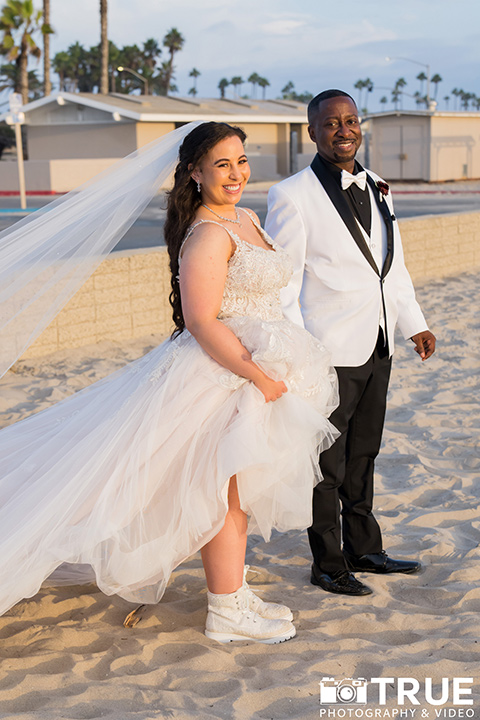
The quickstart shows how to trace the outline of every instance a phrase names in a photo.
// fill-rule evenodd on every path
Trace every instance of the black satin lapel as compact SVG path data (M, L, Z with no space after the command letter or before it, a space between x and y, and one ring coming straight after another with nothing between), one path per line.
M377 274L379 274L378 268L372 256L350 207L340 186L333 175L327 170L316 154L311 164L311 168L314 173L324 188L337 211L347 227L359 248L366 259Z
M374 179L367 173L367 181L372 189L375 200L385 222L387 233L387 252L383 266L381 276L382 278L386 276L390 269L393 261L394 251L394 231L392 215L387 203L382 197L380 190L376 187Z

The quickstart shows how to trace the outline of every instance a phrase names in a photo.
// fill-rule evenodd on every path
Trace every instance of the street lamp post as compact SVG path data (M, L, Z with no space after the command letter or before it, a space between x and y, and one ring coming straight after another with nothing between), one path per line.
M145 94L148 95L148 80L138 73L132 69L121 66L118 66L117 69L118 72L127 72L132 74L139 79L145 84Z
M402 57L388 57L388 55L385 59L387 62L395 60L402 60L410 62L425 67L427 70L427 106L430 110L430 105L431 101L430 96L430 68L429 64L426 64L410 58Z
M14 125L15 129L15 134L17 154L17 162L19 181L21 208L26 210L26 196L22 136L21 126L25 121L25 114L21 109L23 105L22 95L18 93L12 93L9 97L10 114L4 119L8 125Z

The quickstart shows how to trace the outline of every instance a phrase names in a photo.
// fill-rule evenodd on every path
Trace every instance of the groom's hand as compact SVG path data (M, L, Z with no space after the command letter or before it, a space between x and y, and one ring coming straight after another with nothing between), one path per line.
M436 339L434 335L430 331L426 330L411 337L411 339L415 345L415 350L420 356L423 361L429 358L435 351Z

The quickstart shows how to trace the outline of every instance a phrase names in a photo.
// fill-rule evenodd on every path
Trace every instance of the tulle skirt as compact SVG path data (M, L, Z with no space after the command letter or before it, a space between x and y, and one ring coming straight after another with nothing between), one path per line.
M132 602L155 603L161 598L172 570L217 534L226 519L228 479L236 474L241 505L249 517L249 530L268 539L272 530L303 529L311 524L311 494L319 479L318 452L330 446L338 433L327 418L338 403L336 376L326 351L313 336L286 320L271 322L243 317L224 320L270 377L285 380L289 391L275 402L267 403L254 385L217 364L187 331L115 373L50 408L0 431L0 614L23 598L35 595L44 580L62 563L86 564L93 569L98 587L107 594L115 593Z

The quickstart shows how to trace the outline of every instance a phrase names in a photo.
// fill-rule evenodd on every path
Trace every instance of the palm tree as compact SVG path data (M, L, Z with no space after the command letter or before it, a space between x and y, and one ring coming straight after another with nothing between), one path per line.
M50 34L54 32L50 25L50 0L43 0L43 24L42 28L43 38L43 55L44 95L48 95L52 92L50 72L51 70L50 49Z
M361 105L362 91L365 86L365 81L360 79L354 84L354 88L358 90L359 91L358 104L359 108Z
M261 77L257 80L257 84L262 88L262 99L265 100L266 92L266 88L270 86L270 82L265 78Z
M193 77L193 87L189 90L189 94L190 94L194 97L196 97L197 93L197 87L196 85L197 81L197 77L201 75L200 71L194 67L189 73L189 77Z
M143 47L143 59L144 63L152 73L154 72L156 65L157 58L161 55L162 51L159 44L157 40L153 38L149 38L144 42Z
M101 39L100 43L101 47L101 56L100 79L100 94L108 94L108 52L109 48L108 45L107 22L107 0L100 0Z
M382 96L379 101L384 107L388 101L388 98L386 96Z
M426 74L422 71L416 76L416 79L420 81L420 92L423 96L423 84L427 79L427 78Z
M65 53L58 53L53 57L53 62L55 70L62 78L64 89L67 89L67 80L69 81L68 85L68 89L73 92L77 92L79 83L85 74L85 62L87 53L83 46L78 41L70 46Z
M185 42L184 38L176 28L171 28L164 37L163 44L168 50L170 55L168 62L163 64L163 68L165 72L163 80L164 93L166 96L171 89L172 91L171 84L174 69L173 62L175 53L181 50Z
M33 36L38 32L47 33L51 32L50 28L42 23L42 11L34 9L32 0L8 0L1 11L0 22L0 29L3 33L0 48L0 54L6 55L10 61L14 62L17 68L15 83L15 92L21 93L23 102L27 104L29 87L28 80L28 60L30 55L38 59L41 55L41 50L36 43Z
M258 73L254 72L248 77L247 81L251 83L252 85L252 98L254 98L256 94L256 86L260 79L260 75L259 77Z
M225 98L225 92L226 88L230 83L226 78L222 78L219 82L217 87L219 88L220 92L220 97L221 99Z
M395 111L396 110L398 109L398 104L401 93L401 91L395 87L392 91L391 96L392 101L394 104Z
M367 106L368 102L367 97L368 99L367 93L372 92L374 88L373 82L368 76L365 80L360 79L354 84L354 88L359 91L358 104L359 109L362 105L362 90L365 90L364 108L362 108L362 112L368 113Z
M59 91L67 91L66 80L69 75L71 66L70 57L68 53L64 51L56 53L53 59L53 68L54 72L58 74L59 78Z
M8 63L0 66L0 92L6 90L15 91L15 87L17 86L18 68L16 64L12 63ZM37 76L35 70L30 70L28 74L29 100L35 100L42 96L41 89L42 89L42 85Z
M422 95L420 91L415 91L414 95L415 101L418 107L419 106L425 104L426 104L426 97Z
M431 84L432 82L435 86L434 99L436 100L437 95L438 91L438 83L442 82L442 77L438 74L434 74L432 78L431 79Z
M231 79L230 84L234 86L234 95L238 97L238 93L239 94L236 90L237 86L240 86L240 93L241 91L241 87L244 82L243 78L240 76L235 76Z
M400 99L400 104L402 108L403 104L403 95L402 88L406 86L407 82L406 81L403 77L400 77L396 82L394 88L394 92L396 91L398 94L396 98L396 102L394 99L395 104L395 108L397 108L398 99Z
M459 98L462 91L457 88L454 88L451 92L454 96L456 99L458 101L458 97ZM456 102L455 103L455 109L458 109L458 102Z
M161 48L157 40L153 38L148 38L143 44L143 50L140 51L140 58L141 56L140 67L141 73L148 83L142 83L142 92L147 92L153 85L153 79L155 74L157 62L157 58L159 58L162 52ZM115 63L115 67L124 63L123 61ZM125 61L125 66L132 67L126 63ZM120 57L122 51L118 51Z
M119 80L119 75L117 69L122 63L120 59L120 50L113 42L109 40L108 45L108 69L110 88L111 93L117 92L117 87Z
M468 106L471 99L472 100L475 96L471 93L462 91L460 91L461 103L462 107L463 106L464 110L468 110Z
M368 108L367 110L368 102L368 93L372 92L374 88L374 84L372 80L371 79L367 77L365 81L364 82L364 86L366 91L365 96L365 106L364 111L365 109L365 115L368 114Z
M448 96L444 96L443 100L446 102L446 108L448 112L449 106L450 96L446 95Z
M293 99L292 95L294 92L294 83L290 80L284 87L281 91L282 95L282 99Z

